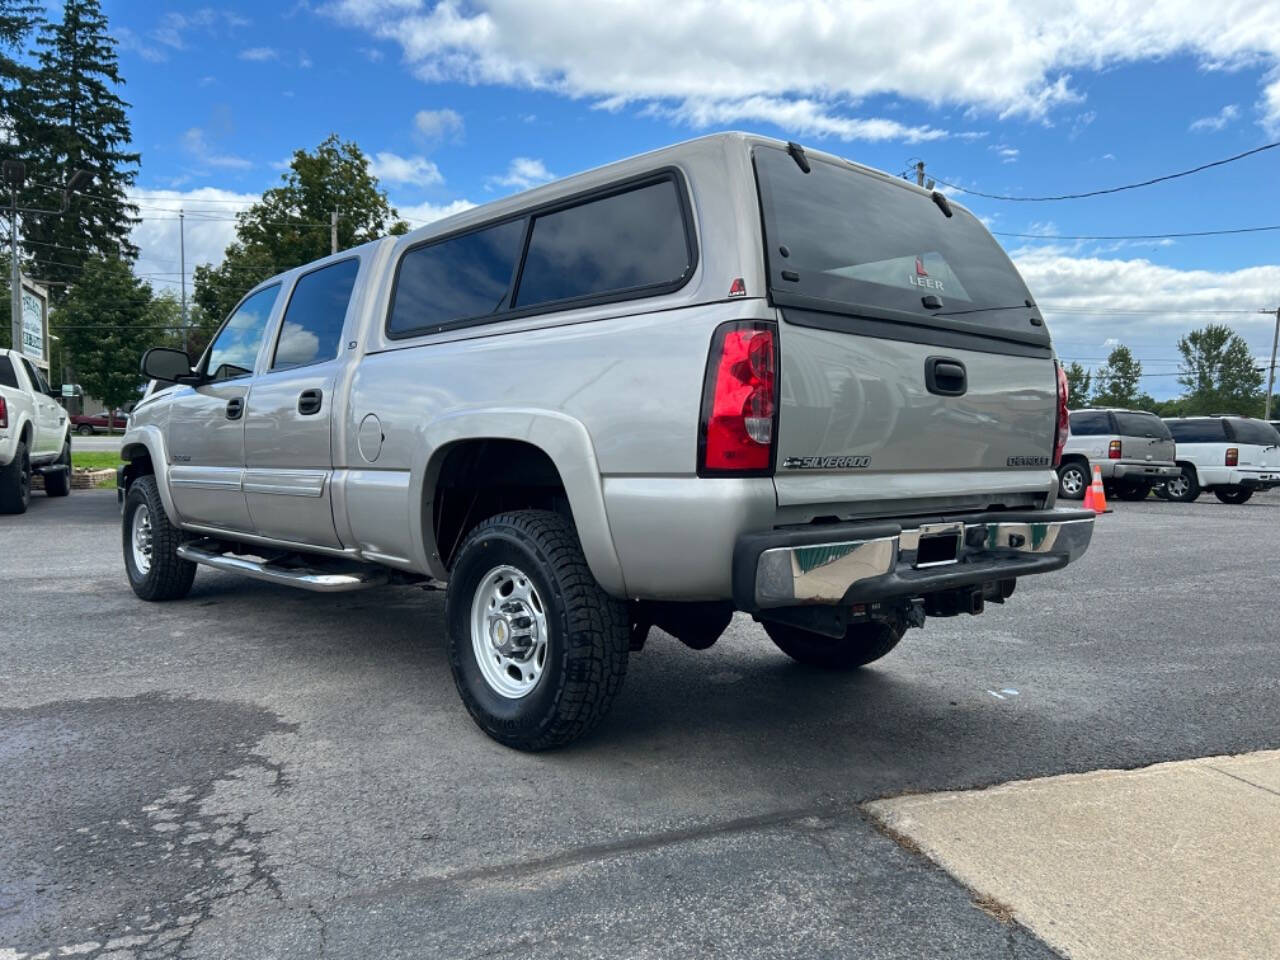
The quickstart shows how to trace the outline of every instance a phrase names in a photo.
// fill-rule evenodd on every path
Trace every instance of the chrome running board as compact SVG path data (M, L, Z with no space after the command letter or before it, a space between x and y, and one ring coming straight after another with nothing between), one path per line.
M176 552L183 559L225 571L244 575L252 578L318 592L346 592L384 585L390 581L387 572L375 566L347 566L329 569L321 567L289 567L268 561L252 560L212 550L190 543L179 545Z

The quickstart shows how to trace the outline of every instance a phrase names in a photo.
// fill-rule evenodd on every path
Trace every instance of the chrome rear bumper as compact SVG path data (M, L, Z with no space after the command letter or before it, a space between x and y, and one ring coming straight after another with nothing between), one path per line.
M980 514L911 524L876 522L782 529L740 538L734 560L734 596L738 608L750 611L812 604L841 605L913 596L1060 569L1083 555L1092 537L1094 515L1088 511L1054 510L1029 512Z

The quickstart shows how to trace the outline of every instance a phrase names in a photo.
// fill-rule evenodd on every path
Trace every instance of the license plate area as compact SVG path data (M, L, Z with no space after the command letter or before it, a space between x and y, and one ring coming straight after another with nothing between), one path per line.
M942 524L924 525L919 527L914 567L919 569L957 563L959 557L960 548L963 538L963 524Z

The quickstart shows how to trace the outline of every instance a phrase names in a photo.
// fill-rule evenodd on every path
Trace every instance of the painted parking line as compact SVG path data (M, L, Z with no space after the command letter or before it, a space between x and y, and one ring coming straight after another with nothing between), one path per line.
M1054 948L1074 960L1159 957L1163 960L1280 957L1280 750L1168 763L1132 771L1109 770L1010 783L983 790L910 796L873 802L865 808L893 833L907 839L972 890L982 902L997 903Z

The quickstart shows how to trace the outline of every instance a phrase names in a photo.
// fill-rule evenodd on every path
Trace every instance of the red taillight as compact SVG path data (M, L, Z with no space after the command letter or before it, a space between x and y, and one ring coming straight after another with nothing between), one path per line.
M1069 390L1067 377L1061 365L1055 361L1057 384L1057 414L1053 461L1054 468L1060 466L1064 449L1069 435L1068 395Z
M714 336L709 359L702 404L699 473L767 473L772 469L774 432L777 410L777 343L774 326L763 323L735 322L719 326Z
M7 428L8 426L7 405L5 399L0 395L0 428Z
M1238 448L1231 447L1233 448L1227 448L1225 456L1225 466L1230 467L1234 467L1238 466L1239 456L1239 452Z
M1122 442L1119 440L1111 440L1109 444L1108 455L1108 459L1120 459L1122 455Z

